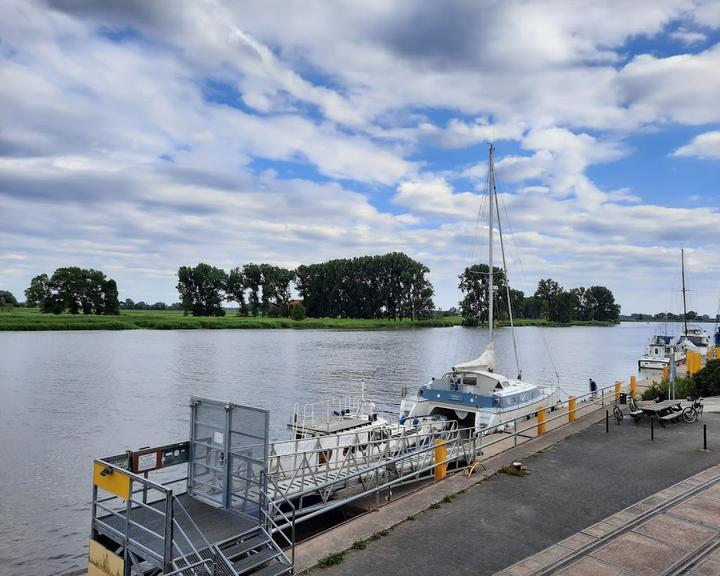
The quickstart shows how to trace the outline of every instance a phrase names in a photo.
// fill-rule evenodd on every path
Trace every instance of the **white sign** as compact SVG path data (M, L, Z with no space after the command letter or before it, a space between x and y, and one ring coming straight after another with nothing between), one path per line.
M157 465L157 453L153 452L153 453L144 454L138 456L137 471L140 472L155 469Z
M214 443L221 445L225 444L224 443L224 434L221 432L216 432L218 431L214 432L213 439Z

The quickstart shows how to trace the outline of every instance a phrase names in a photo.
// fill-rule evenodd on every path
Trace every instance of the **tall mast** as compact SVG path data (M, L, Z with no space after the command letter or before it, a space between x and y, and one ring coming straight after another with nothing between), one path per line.
M489 264L488 287L488 321L490 341L492 342L494 338L493 330L494 312L493 292L494 286L493 244L494 228L494 191L495 187L494 176L494 144L490 144L488 178L489 206Z
M688 333L687 316L686 293L685 281L684 262L684 249L681 249L681 259L682 281L683 307L683 315L685 332L686 336Z

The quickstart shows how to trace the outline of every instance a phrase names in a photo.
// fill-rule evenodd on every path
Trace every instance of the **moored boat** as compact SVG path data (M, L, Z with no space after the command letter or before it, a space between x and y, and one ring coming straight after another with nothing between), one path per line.
M517 366L518 378L510 378L495 372L494 325L494 270L493 261L494 217L498 217L498 229L503 250L503 270L507 276L497 200L494 167L494 146L490 145L488 170L489 230L488 317L489 343L483 353L476 359L453 366L451 370L440 378L432 380L418 390L415 395L404 398L401 403L400 414L401 422L421 417L443 416L452 420L457 420L460 428L474 428L476 434L485 434L504 429L509 423L519 418L532 415L540 409L551 409L559 400L559 386L544 386L523 381L521 377L511 308L508 309ZM509 293L509 282L505 288Z

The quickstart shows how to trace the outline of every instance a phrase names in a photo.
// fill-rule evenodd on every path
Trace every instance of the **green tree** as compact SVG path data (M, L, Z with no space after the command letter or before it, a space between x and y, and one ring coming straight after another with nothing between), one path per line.
M29 307L42 306L45 301L50 297L49 279L47 274L41 274L33 278L29 287L25 290L26 304Z
M243 266L244 287L249 290L248 305L250 311L254 317L258 315L260 308L260 288L262 285L263 276L261 266L251 263Z
M575 291L566 291L562 290L556 297L557 317L555 321L562 323L569 323L576 319L577 310L579 305L578 302L579 297Z
M291 308L290 315L293 321L301 321L305 319L306 315L306 309L302 303L297 303Z
M477 264L467 268L459 277L460 281L459 288L463 296L460 305L461 312L464 319L470 319L475 318L482 322L487 322L489 311L488 291L489 279L489 266L485 264ZM496 289L494 296L496 304L506 303L506 288L505 275L501 268L494 267L494 285ZM494 309L498 312L495 318L500 318L501 309L499 306ZM507 309L505 305L503 314L507 315Z
M238 315L247 315L247 307L245 299L245 279L240 267L235 268L231 269L227 277L225 288L226 298L229 301L237 302L238 306Z
M102 283L102 313L106 315L118 315L120 312L120 308L118 296L118 289L115 280L111 279L108 279Z
M540 280L534 296L541 305L543 315L548 319L555 322L559 322L559 304L558 297L563 290L559 283L549 278Z
M177 288L180 294L184 309L186 313L190 312L195 316L223 316L225 312L221 305L223 298L223 291L226 284L227 276L223 270L204 263L200 263L195 267L182 266L178 271L178 280Z
M49 279L46 274L34 277L29 288L25 291L28 305L32 306L39 305L42 312L60 314L66 310L72 314L93 314L119 314L119 304L117 300L117 287L114 280L107 279L104 273L91 269L82 269L78 267L64 267L56 270Z
M13 307L18 305L17 299L15 297L11 292L4 290L0 290L0 307Z
M603 286L592 286L587 291L587 304L589 311L589 320L602 321L608 321L615 322L619 319L620 311L620 306L615 303L613 292Z

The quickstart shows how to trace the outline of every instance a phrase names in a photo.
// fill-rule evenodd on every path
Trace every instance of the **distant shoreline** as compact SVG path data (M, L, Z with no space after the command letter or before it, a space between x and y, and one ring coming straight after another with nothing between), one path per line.
M68 314L42 314L36 309L15 308L9 311L0 311L0 331L49 331L72 330L126 330L143 329L166 330L219 329L327 329L350 330L389 330L431 328L461 326L462 318L458 316L442 316L418 321L406 320L323 318L307 318L301 321L295 321L289 318L251 317L240 316L230 313L223 317L200 317L186 316L180 311L123 311L117 316L74 315ZM540 319L517 319L516 326L564 327L571 326L610 326L615 324L608 322L574 322L570 324L559 324ZM499 328L508 326L508 322L498 322Z

